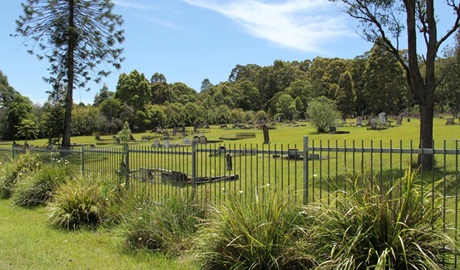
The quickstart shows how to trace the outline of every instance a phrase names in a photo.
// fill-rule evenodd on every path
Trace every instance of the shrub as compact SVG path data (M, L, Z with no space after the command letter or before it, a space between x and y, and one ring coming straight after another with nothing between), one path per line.
M39 155L26 152L10 162L6 164L3 167L0 172L0 198L5 199L10 198L15 188L17 182L24 178L29 174L39 170L41 166L42 162Z
M321 96L311 100L308 104L307 114L312 124L316 127L318 132L322 133L334 126L336 119L340 118L341 114L336 108L336 106L333 101L323 96Z
M232 197L213 208L210 219L203 227L198 236L197 253L198 259L202 269L304 269L315 264L306 254L297 253L296 243L301 235L298 229L299 225L305 225L306 219L301 213L301 208L290 203L286 196L278 195L271 192L262 192L255 201L243 200L237 196Z
M15 190L12 196L14 205L26 207L33 207L46 204L52 196L56 188L70 178L70 174L67 166L50 165L46 165L38 172L34 174L29 174L24 180L17 183Z
M164 253L170 255L177 256L186 250L190 250L193 244L193 237L205 215L205 209L201 206L196 204L190 195L184 194L177 194L167 199L164 204L148 204L140 205L132 216L128 217L123 229L123 234L127 248L132 249L147 249Z
M68 181L58 187L53 197L53 201L48 205L49 213L49 222L55 226L71 230L75 230L84 227L90 227L94 228L101 225L105 222L111 220L109 213L113 203L118 202L119 190L116 184L116 180L113 181L106 176L98 175L92 175L84 176L80 175L75 178Z
M414 173L408 172L400 179L386 193L379 187L369 187L369 181L354 181L352 189L338 198L334 206L328 207L324 205L314 207L310 206L306 210L310 216L316 216L316 225L304 229L308 237L303 242L303 249L307 252L314 250L315 258L321 262L318 269L443 269L451 262L456 251L456 244L448 235L442 221L442 205L437 204L441 202L442 197L434 198L435 194L428 193L422 197L420 190L414 183Z

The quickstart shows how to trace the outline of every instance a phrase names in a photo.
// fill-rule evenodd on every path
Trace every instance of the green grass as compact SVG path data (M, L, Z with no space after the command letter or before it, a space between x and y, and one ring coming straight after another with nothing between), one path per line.
M183 257L176 259L170 259L160 254L152 254L141 250L135 254L126 253L122 247L122 238L107 230L70 232L54 229L47 224L47 212L43 207L32 210L11 206L12 200L0 200L0 269L51 269L150 269L195 269L190 257Z

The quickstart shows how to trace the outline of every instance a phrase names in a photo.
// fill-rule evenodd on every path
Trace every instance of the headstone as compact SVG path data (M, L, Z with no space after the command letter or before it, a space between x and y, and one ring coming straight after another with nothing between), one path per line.
M185 126L182 126L182 133L185 138L186 135L186 131Z
M232 171L232 158L230 153L227 153L226 156L226 167L227 171Z
M386 114L383 112L382 111L379 115L379 120L381 125L382 123L382 125L386 123Z
M170 148L170 143L169 139L166 139L164 142L164 147L168 148L169 146Z
M397 118L396 125L398 125L398 126L402 124L404 114L402 113L400 114L399 114Z
M200 136L199 139L199 143L204 144L208 143L207 142L207 138L204 136Z
M183 144L188 145L192 144L192 143L188 137L185 137L183 140Z
M158 148L160 145L158 140L154 140L154 144L152 146L156 148Z
M308 157L309 160L319 160L320 158L319 154L309 154Z
M166 130L164 133L164 140L169 140L169 134Z
M336 127L330 127L329 129L329 133L336 133L337 129L336 131Z
M362 126L362 120L363 120L361 116L360 115L357 119L357 126Z
M269 132L268 127L264 124L262 125L261 126L261 127L263 131L264 141L263 143L265 144L269 144L270 142L269 136Z
M376 119L375 118L371 118L370 122L370 126L372 127L376 127Z
M198 122L195 122L194 124L194 128L193 132L196 133L197 133L198 127Z
M173 130L173 136L176 136L177 132L177 127L174 127Z

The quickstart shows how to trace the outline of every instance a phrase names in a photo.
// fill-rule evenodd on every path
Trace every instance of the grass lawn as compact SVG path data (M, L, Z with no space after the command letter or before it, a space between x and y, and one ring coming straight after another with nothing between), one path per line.
M47 215L46 209L40 208L32 210L11 206L11 200L0 200L0 269L103 269L195 269L190 258L168 259L161 255L153 255L146 252L140 252L136 254L128 254L123 250L120 238L112 231L105 230L69 232L52 228L46 223Z

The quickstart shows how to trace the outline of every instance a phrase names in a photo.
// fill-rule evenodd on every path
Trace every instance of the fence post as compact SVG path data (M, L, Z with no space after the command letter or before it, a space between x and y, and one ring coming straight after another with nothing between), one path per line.
M304 187L303 198L303 202L304 204L308 204L308 187L309 189L308 182L308 136L304 136L303 145L303 169L304 167L303 174Z
M197 175L197 142L198 141L194 140L192 142L192 151L191 155L192 159L192 199L196 199L196 180L195 182Z
M15 155L14 150L15 146L16 145L12 144L11 155L12 159L14 159Z
M81 170L83 177L85 174L85 166L84 162L85 160L85 154L84 156L85 149L83 144L81 147Z
M130 173L129 151L129 147L128 143L125 143L124 149L125 151L125 185L128 190L129 187L129 181Z

